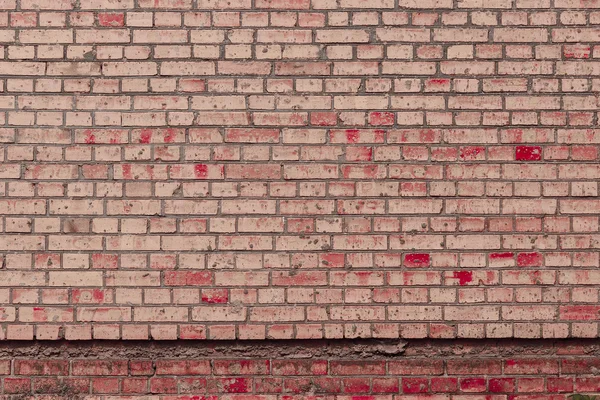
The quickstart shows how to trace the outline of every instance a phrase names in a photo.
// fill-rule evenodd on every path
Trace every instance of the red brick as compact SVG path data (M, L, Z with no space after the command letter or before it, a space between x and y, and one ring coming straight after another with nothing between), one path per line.
M210 373L211 369L210 365L208 361L196 361L188 360L184 361L170 360L161 360L156 362L156 374L161 375L206 375Z
M540 146L516 146L516 161L540 161L542 157L542 151Z
M102 375L115 375L120 376L128 374L128 365L127 361L121 360L112 360L108 361L98 360L75 360L72 364L72 374L75 375L91 376Z
M505 373L516 374L520 373L523 374L549 374L558 373L558 365L556 360L548 359L509 359L504 362L504 369Z
M67 360L58 360L54 361L50 360L39 361L33 360L15 360L14 365L14 370L15 374L20 375L68 375L69 366Z
M215 360L213 363L213 370L215 374L220 375L262 375L270 373L270 360Z
M355 362L347 361L345 362L332 362L330 365L330 373L334 375L381 375L385 373L385 362L369 361L357 361Z
M441 375L444 370L443 362L439 360L433 360L430 362L425 362L421 360L400 360L396 361L390 361L388 364L388 371L393 374L402 375Z

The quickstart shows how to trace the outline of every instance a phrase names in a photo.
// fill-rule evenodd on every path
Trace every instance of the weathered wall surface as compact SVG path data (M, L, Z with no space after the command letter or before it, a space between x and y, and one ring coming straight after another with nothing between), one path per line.
M330 342L319 341L299 342L294 341L258 342L246 344L227 342L205 342L196 345L189 342L80 342L67 344L59 342L38 344L22 343L17 347L0 344L0 355L15 357L0 362L0 376L5 394L37 394L69 399L123 400L123 396L151 400L460 400L565 400L571 391L596 392L600 386L600 347L597 342L555 342L551 340L492 341L488 340L467 341L459 340L414 341L408 344L395 342L377 343L370 341L356 343L346 340Z
M2 336L11 339L148 339L207 338L211 339L374 338L487 338L594 337L598 335L599 235L597 93L600 87L597 42L600 38L600 2L593 0L197 0L58 0L4 0L1 4L2 75L0 201L2 220L0 287Z
M0 340L0 395L22 399L34 393L62 398L111 395L155 396L148 399L196 399L282 400L297 399L386 400L431 395L433 400L565 399L567 393L600 391L598 348L581 340L598 337L600 271L598 119L600 80L600 0L0 0Z

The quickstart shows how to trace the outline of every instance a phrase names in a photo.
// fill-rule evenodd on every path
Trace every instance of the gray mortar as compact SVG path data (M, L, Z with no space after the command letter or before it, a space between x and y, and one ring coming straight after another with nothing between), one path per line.
M258 341L189 341L94 341L78 342L56 341L16 342L0 342L0 359L19 357L112 359L119 358L146 359L169 358L195 358L204 357L217 358L221 357L250 358L286 358L293 359L316 358L387 358L403 355L407 342L403 340L348 340L330 341L326 340Z
M505 339L499 340L469 340L465 339L447 340L382 340L368 339L354 340L345 339L341 340L288 340L282 341L272 340L250 341L197 341L193 340L165 341L83 341L79 342L59 341L0 341L0 359L25 358L46 358L133 359L218 358L295 359L326 358L349 359L388 359L396 357L451 357L460 358L473 356L495 358L510 356L550 356L556 354L558 348L567 344L581 346L586 356L600 356L600 342L592 339L534 340Z

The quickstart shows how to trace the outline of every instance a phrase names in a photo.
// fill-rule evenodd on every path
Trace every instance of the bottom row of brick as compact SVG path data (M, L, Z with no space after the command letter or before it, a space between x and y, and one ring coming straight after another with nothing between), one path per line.
M563 323L538 323L534 322L518 323L501 321L489 323L366 323L326 324L285 324L254 325L242 324L237 325L169 324L123 324L90 324L68 325L53 324L29 325L11 324L0 327L0 341L9 340L47 340L56 341L64 339L73 341L100 340L158 340L162 341L181 340L236 340L329 339L399 339L422 339L426 338L441 339L461 338L466 339L494 339L515 338L520 339L597 338L600 334L599 323L595 321ZM592 311L600 315L600 306L592 305L577 306L588 313ZM415 310L426 310L427 306L421 307L416 306Z
M265 395L226 394L222 395L78 395L74 396L52 395L38 395L18 396L8 395L4 396L0 395L0 400L22 400L27 399L50 400L66 399L83 400L179 400L563 400L570 399L569 395L562 394L548 395L456 395L443 394L423 395L360 395L356 396L352 395Z
M501 346L482 356L460 355L461 349L470 349L459 342L449 354L419 351L419 356L401 354L344 358L238 358L181 357L176 359L166 353L164 358L124 358L114 359L17 357L0 359L1 391L5 398L21 399L31 397L74 399L97 399L113 397L182 400L292 400L307 399L336 400L461 399L465 400L566 399L572 392L585 393L600 391L600 357L594 352L580 347L552 354L544 345L538 345L543 356L535 357L531 347L528 354L503 356L496 352ZM507 347L504 351L509 355L516 349Z
M574 393L574 391L597 392L600 384L599 380L564 378L527 378L505 377L488 378L480 377L446 377L430 378L424 377L372 379L364 378L310 378L277 380L230 377L218 379L210 379L183 377L171 378L98 378L85 379L27 378L4 378L3 387L5 395L80 395L93 394L134 396L156 394L182 394L176 399L217 399L221 396L237 394L239 400L264 400L290 398L306 398L311 393L315 394L315 399L324 399L334 395L336 399L355 400L391 400L393 394L417 395L431 396L438 395L460 395L472 400L481 399L490 400L490 395L499 395L526 398Z

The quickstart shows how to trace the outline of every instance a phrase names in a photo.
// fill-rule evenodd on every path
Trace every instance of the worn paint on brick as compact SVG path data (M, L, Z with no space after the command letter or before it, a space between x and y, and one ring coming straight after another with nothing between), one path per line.
M0 322L0 339L196 339L485 338L597 337L600 317L595 307L600 281L598 198L600 130L596 128L600 69L594 44L599 41L600 7L598 0L372 0L256 0L82 0L76 4L65 0L6 0L2 5L0 126ZM369 395L376 386L414 394L457 390L467 393L520 391L519 382L463 377L424 381L418 375L403 381L317 380L312 388ZM181 393L194 385L236 393L254 393L260 385L282 386L238 378L184 383L164 376L144 383L151 391ZM29 383L12 377L3 386L6 393ZM97 392L110 391L113 381L96 382ZM558 391L571 387L561 381L545 381ZM306 382L289 383L291 393Z

